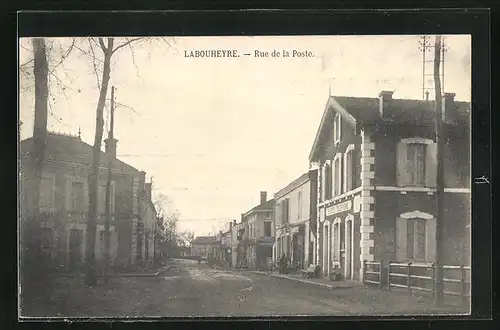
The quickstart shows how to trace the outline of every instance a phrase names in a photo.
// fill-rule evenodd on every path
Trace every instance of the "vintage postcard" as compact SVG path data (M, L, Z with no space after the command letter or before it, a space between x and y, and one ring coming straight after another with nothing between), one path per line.
M20 38L19 42L19 238L20 282L19 309L21 317L231 317L254 316L465 315L470 314L471 246L471 41L470 35L346 35L340 36L125 37Z

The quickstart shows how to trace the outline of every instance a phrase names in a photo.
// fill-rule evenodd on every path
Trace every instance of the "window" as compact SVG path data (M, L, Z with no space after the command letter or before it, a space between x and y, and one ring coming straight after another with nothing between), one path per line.
M289 222L289 199L287 198L282 201L281 205L282 219L282 223L285 224Z
M54 188L53 190L54 181L53 177L47 176L49 177L42 177L40 191L40 206L45 207L53 207L54 205Z
M414 260L425 261L426 257L426 219L421 219L416 218L412 219L408 219L407 224L407 258L410 260Z
M103 184L99 185L99 208L98 208L100 213L103 214L107 213L106 204L106 202L107 184ZM111 195L110 201L110 205L111 213L115 213L115 187L114 182L112 182L111 187L110 195Z
M72 187L72 209L77 212L83 212L84 210L84 186L83 182L73 182Z
M340 114L336 114L334 118L334 142L337 143L341 140L341 119Z
M407 166L409 175L410 185L425 185L425 159L426 145L424 144L412 143L407 145Z
M300 189L298 192L298 209L297 216L298 220L300 220L302 215L302 192Z
M341 157L336 157L334 161L333 170L334 174L334 181L333 185L334 191L334 196L337 196L341 194L342 190L342 183L341 162Z
M325 200L328 200L332 198L332 169L331 165L327 164L325 164Z
M353 172L354 174L353 155L354 152L351 148L345 155L345 159L344 163L345 167L345 177L344 192L347 192L353 189L354 185L354 177Z
M270 221L265 221L264 224L264 236L267 237L271 237L272 235L272 222Z

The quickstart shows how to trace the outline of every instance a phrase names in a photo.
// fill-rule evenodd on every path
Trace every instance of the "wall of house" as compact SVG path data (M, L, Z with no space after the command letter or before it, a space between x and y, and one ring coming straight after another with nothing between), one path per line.
M396 222L398 217L402 214L407 212L418 211L434 215L436 210L436 198L435 194L429 195L425 192L408 192L406 195L399 192L379 191L375 191L375 231L374 235L375 245L374 250L375 260L396 261L406 261L404 260L397 260L396 252L397 246L397 227ZM444 224L446 235L444 239L444 263L450 265L470 264L470 233L467 226L470 225L470 194L462 193L445 193L445 201Z

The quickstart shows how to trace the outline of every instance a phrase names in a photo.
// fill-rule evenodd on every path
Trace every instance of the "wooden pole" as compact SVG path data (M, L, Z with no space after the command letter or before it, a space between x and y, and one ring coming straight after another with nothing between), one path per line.
M444 183L443 150L444 144L442 128L442 106L441 83L440 67L441 55L441 47L442 43L440 34L435 37L434 71L435 91L435 105L436 109L435 117L437 152L437 166L436 189L436 269L435 286L436 290L435 299L435 303L437 307L441 306L443 302L443 293L444 289L443 276L443 239L445 236L443 223L444 209Z
M107 156L108 158L108 165L107 180L106 191L105 206L106 210L105 233L105 254L104 277L105 283L107 283L109 275L108 273L109 269L110 251L110 232L111 212L112 214L111 205L111 182L113 159L113 153L109 152ZM109 147L110 149L114 138L114 86L112 86L111 91L110 129L109 131L108 138Z

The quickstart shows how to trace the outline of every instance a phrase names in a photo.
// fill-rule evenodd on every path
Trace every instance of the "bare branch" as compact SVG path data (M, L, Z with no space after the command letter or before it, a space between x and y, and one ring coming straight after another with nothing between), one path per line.
M135 58L135 53L133 48L130 42L128 45L128 46L130 49L132 57L132 61L134 66L135 67L137 76L140 78L139 73L139 69L136 63Z
M132 107L115 101L116 108L117 107L122 107L126 108L130 110L134 113L139 116L143 116L141 114Z
M96 61L96 57L93 46L92 47L91 37L88 41L88 43L90 47L92 55L91 55L94 72L96 79L97 85L99 90L101 89L100 84L100 76L98 73L98 71Z
M112 52L113 53L114 53L118 50L126 46L127 46L136 41L138 41L142 39L144 39L144 37L137 37L139 38L134 38L130 39L114 48Z
M97 39L99 40L99 42L100 46L104 53L106 53L107 49L102 38Z

